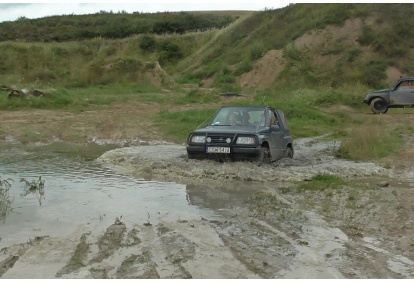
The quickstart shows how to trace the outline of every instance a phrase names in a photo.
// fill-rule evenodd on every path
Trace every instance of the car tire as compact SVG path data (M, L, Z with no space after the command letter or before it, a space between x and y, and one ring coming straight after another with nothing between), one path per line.
M294 152L293 154L293 149L291 147L287 147L285 155L286 158L293 158Z
M256 159L256 163L259 167L260 166L264 164L270 164L270 152L268 148L263 146L262 146L259 152L259 154Z
M387 102L380 98L376 98L372 100L370 104L371 111L376 114L383 114L387 112L388 111L388 107Z

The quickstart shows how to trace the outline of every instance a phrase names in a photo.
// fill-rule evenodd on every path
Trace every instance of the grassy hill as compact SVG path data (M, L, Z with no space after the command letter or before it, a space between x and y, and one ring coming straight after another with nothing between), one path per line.
M336 86L359 83L373 88L387 84L401 74L412 74L413 44L414 8L412 4L294 4L281 9L252 12L233 12L133 14L115 14L102 12L94 15L76 16L72 15L31 20L23 19L13 22L1 23L0 52L0 84L17 86L32 83L69 87L81 87L120 84L153 84L145 74L158 61L162 69L178 83L199 83L218 88L222 91L243 90L244 84L238 79L256 69L268 53L276 50L280 51L280 61L273 66L277 72L261 75L273 77L264 84L254 88L281 87L291 85L293 81L302 85ZM204 28L189 29L193 23L204 23ZM177 29L178 23L187 28L183 33ZM163 33L156 27L164 26ZM50 38L38 38L42 34ZM90 29L80 29L81 25Z
M163 104L155 119L160 130L173 139L182 141L189 131L207 119L219 104L237 103L272 104L284 110L296 137L332 133L347 140L347 148L340 151L341 157L364 158L361 152L367 152L367 158L382 156L397 149L406 130L399 128L387 129L375 126L380 123L374 118L361 118L355 115L365 109L361 101L368 89L387 87L401 75L414 75L413 61L414 5L409 4L293 4L281 9L252 12L239 12L235 11L145 14L116 14L100 13L93 15L52 17L34 20L23 19L13 22L0 23L0 30L8 36L0 39L0 86L18 88L57 89L54 95L45 99L15 100L0 96L0 109L66 109L74 112L115 103L141 102ZM37 35L55 33L54 27L62 33L59 37L52 36L42 42L23 31L29 26L36 27ZM247 95L239 100L226 100L219 96L223 92L241 92ZM175 107L183 104L212 106L202 110ZM125 36L117 32L117 28L130 26ZM361 134L349 142L350 131ZM73 33L80 26L86 27L83 32ZM203 23L194 30L190 23ZM358 157L352 156L354 148L358 148ZM13 39L11 30L19 31ZM180 129L172 128L171 124L180 125ZM363 133L370 133L368 141ZM375 140L377 134L381 134L381 139ZM378 155L378 148L384 150ZM376 129L375 133L366 129Z
M192 60L193 64L183 68L188 76L203 79L214 74L220 76L215 78L217 83L231 82L238 76L251 70L256 62L270 50L282 50L285 61L282 68L270 86L290 85L293 81L308 85L328 85L333 87L344 84L362 83L371 87L378 87L389 79L387 72L391 68L396 69L403 74L413 73L413 66L409 63L413 58L413 21L410 15L414 10L414 6L410 4L295 4L282 9L266 11L255 13L224 33L196 60Z

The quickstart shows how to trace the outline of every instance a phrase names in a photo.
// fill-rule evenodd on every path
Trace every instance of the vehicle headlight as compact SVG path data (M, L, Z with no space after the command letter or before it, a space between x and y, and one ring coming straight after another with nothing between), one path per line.
M255 144L255 138L253 137L238 137L236 143L239 144L248 144L252 145Z
M191 137L191 142L194 143L205 143L205 136L196 135Z

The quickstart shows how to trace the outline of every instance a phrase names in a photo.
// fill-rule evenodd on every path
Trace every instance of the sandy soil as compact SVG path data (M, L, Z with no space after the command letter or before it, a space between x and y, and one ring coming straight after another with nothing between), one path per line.
M185 147L180 144L162 142L162 136L147 130L149 121L146 117L149 105L130 105L126 107L114 107L105 111L93 111L76 114L49 111L13 112L0 111L0 137L5 140L40 137L37 142L27 142L28 146L61 140L103 143L111 139L130 146L106 152L98 160L115 171L150 180L170 181L186 184L190 203L216 211L217 217L211 218L193 216L174 221L162 220L155 224L147 223L133 225L120 218L103 230L86 231L80 228L74 233L62 238L43 236L34 237L28 242L2 248L0 252L0 278L414 278L414 221L413 204L414 199L413 150L408 146L397 156L387 159L387 168L375 163L357 163L335 159L331 153L338 143L320 138L296 140L296 154L294 160L283 160L268 166L259 167L245 162L225 163L189 160L185 156ZM331 173L347 180L341 188L320 190L298 190L298 185L308 182L314 175ZM397 120L394 114L386 114Z

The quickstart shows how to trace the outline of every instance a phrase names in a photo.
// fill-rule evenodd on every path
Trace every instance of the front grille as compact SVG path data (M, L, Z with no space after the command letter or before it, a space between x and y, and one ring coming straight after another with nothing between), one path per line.
M233 141L235 134L209 134L206 136L211 138L211 142L208 144L227 144L226 141L227 138L229 138Z

